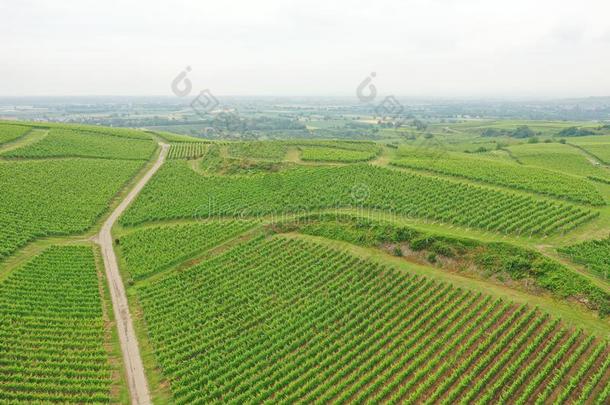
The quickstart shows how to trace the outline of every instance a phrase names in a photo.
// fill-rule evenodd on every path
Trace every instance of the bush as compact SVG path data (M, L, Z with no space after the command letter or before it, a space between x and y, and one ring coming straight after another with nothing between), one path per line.
M432 241L432 240L425 236L422 236L411 240L410 245L411 249L415 250L416 251L420 251L426 249L431 245Z

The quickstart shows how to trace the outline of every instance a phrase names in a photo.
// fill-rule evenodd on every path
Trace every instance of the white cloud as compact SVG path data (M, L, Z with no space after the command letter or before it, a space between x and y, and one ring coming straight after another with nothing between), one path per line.
M170 94L169 82L187 65L194 67L190 77L196 87L210 88L217 94L349 95L368 72L377 71L376 83L381 92L417 96L537 95L544 96L610 95L610 41L604 40L610 31L610 3L602 0L565 1L561 0L435 0L327 1L235 0L231 2L136 0L121 1L59 0L55 2L31 0L0 3L0 38L4 47L0 68L0 95L75 94Z

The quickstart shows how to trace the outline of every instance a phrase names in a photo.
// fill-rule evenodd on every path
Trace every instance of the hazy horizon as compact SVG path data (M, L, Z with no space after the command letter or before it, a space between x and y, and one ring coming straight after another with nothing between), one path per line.
M454 0L361 2L277 1L214 3L206 4L188 0L171 3L157 1L98 2L73 0L48 3L38 0L0 4L0 32L5 41L5 58L0 67L0 97L146 96L151 97L172 96L171 82L188 66L193 93L207 88L220 97L355 97L357 86L374 72L373 84L379 93L417 99L547 99L610 96L610 78L606 73L610 67L610 4L600 0L588 0L581 2L543 0L535 3L523 0L511 1Z

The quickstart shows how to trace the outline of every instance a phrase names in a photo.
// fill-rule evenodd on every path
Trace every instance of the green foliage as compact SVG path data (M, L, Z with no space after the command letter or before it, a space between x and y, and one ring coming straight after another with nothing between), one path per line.
M562 253L566 255L576 262L584 265L591 271L602 277L606 278L610 277L610 237L600 240L595 240L587 241L577 244L558 249Z
M0 363L0 403L111 403L111 372L108 353L105 347L105 330L99 284L94 256L91 248L83 246L58 246L50 248L10 274L0 285L0 349L2 353Z
M0 123L0 144L6 143L14 140L26 134L31 128L31 127L20 125L12 125L8 124Z
M64 160L45 160L0 162L0 248L0 260L35 238L53 235L63 235L86 231L108 207L110 200L129 179L133 177L143 162L90 159L66 159Z
M535 136L535 132L532 130L527 126L521 126L512 132L511 136L515 138L529 138Z
M547 327L549 317L534 310L507 304L390 268L363 261L342 252L309 242L276 237L268 240L256 239L184 271L164 273L161 277L138 287L137 292L156 357L176 403L266 403L327 403L331 402L388 403L416 402L420 399L441 397L448 393L455 400L461 394L474 397L488 387L473 387L473 378L493 365L499 379L510 379L514 372L509 361L493 362L511 345L511 354L543 350L548 336L557 333L556 322ZM557 360L573 361L570 352L561 352ZM602 387L608 381L605 377L593 385ZM566 398L572 398L578 390L570 390ZM577 359L585 359L585 352L578 352ZM546 388L541 379L535 387ZM590 374L594 374L599 366L593 365ZM535 345L531 351L525 342Z
M141 279L180 262L236 236L253 227L256 222L248 221L230 220L228 221L215 221L169 226L159 226L133 231L122 237L118 242L118 246L126 263L129 272L133 279Z
M205 172L209 174L213 174L220 173L224 167L224 163L225 159L221 155L220 145L215 144L211 144L208 148L206 153L200 165L201 169Z
M392 162L395 166L419 169L491 183L513 188L525 190L578 202L588 203L595 205L604 205L605 201L596 187L586 180L565 174L540 168L501 162L488 159L478 158L452 153L446 153L441 157L411 151L409 156L410 149L403 150L401 158Z
M368 207L420 218L425 218L484 229L513 233L544 234L566 231L596 215L581 208L561 203L537 200L533 198L456 182L422 176L366 165L356 165L340 167L299 167L275 173L236 177L200 176L181 162L168 162L149 183L121 219L123 225L132 225L154 220L203 217L209 215L241 216L246 215L267 215L337 207ZM213 203L202 207L202 201Z
M520 139L525 138L529 138L535 136L536 134L529 126L525 125L521 125L516 128L517 129L499 128L490 127L484 128L481 132L481 136L486 137L493 137L506 136L515 138Z
M78 132L70 130L52 129L48 135L36 143L10 151L3 155L9 157L29 158L48 157L91 157L115 159L129 159L136 160L141 159L146 160L150 158L156 148L155 144L151 141L114 136L95 133Z
M557 135L563 137L569 137L584 136L595 135L595 132L588 129L581 128L575 127L569 127L560 131Z

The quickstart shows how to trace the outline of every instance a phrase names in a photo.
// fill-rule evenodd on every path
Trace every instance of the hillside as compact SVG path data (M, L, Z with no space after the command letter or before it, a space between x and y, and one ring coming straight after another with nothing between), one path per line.
M564 143L552 137L567 124L542 122L536 131L555 131L548 142L515 141L471 154L472 145L500 144L519 124L495 121L441 126L407 139L405 129L388 129L380 141L290 139L257 141L206 140L167 132L79 125L0 121L0 353L0 402L65 403L423 403L427 404L550 403L607 404L610 398L610 288L609 282L610 180L608 135L578 136Z

